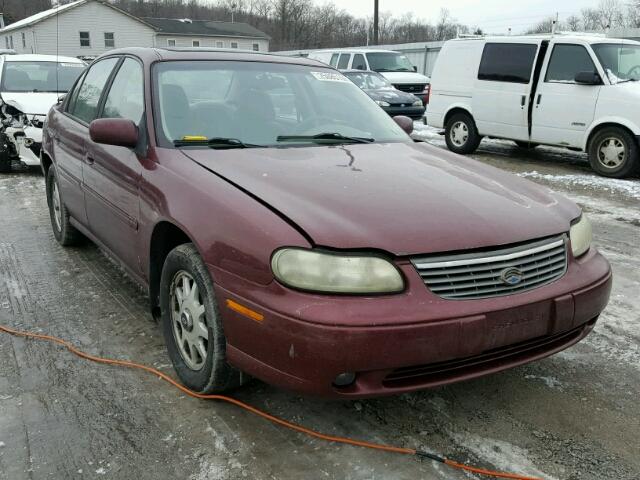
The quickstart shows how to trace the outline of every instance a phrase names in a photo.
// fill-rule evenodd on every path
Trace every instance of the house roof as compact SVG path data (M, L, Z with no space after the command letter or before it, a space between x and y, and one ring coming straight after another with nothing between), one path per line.
M264 39L270 38L267 34L246 23L203 20L177 19L141 17L143 21L151 25L156 29L158 33L170 35L216 36L233 37L242 37Z
M96 1L123 14L148 26L154 28L153 26L148 24L143 20L130 14L122 9L116 7L105 0L77 0L70 3L58 6L35 14L13 23L0 30L0 34L6 33L18 29L38 23L49 18L85 4L91 1Z

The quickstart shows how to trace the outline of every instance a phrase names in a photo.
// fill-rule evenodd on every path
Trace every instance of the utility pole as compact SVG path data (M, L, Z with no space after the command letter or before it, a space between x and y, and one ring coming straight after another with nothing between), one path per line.
M373 37L373 44L378 46L379 42L379 0L374 0L374 6Z

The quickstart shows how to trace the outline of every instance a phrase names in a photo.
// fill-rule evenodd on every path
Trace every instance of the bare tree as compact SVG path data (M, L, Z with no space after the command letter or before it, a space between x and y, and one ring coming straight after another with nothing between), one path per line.
M565 27L570 31L580 31L582 27L582 20L576 15L570 15L565 21Z

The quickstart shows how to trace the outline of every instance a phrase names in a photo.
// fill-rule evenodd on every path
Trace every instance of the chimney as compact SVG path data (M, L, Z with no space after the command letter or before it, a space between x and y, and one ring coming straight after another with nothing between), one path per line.
M4 14L2 13L0 13L0 29L6 28L5 27Z

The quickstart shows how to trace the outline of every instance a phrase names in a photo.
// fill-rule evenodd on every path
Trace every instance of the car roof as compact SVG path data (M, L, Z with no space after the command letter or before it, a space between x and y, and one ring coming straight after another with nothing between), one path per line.
M303 57L292 57L270 53L256 52L250 50L194 47L196 48L187 48L169 47L165 48L153 47L131 47L112 50L100 56L97 60L103 57L117 55L132 55L138 57L148 64L157 61L209 60L228 61L240 61L274 63L302 65L325 68L333 68L317 60L308 59Z
M83 64L83 61L74 57L59 56L53 55L29 54L13 54L4 56L4 61L9 62L55 62L74 63L78 63Z
M347 47L345 48L325 49L315 50L309 53L329 53L333 52L342 53L392 53L402 54L396 51L384 49L366 48L349 48Z
M583 34L571 32L565 33L527 35L507 36L474 36L462 37L450 40L452 42L460 42L477 41L503 43L523 43L536 42L544 40L552 40L567 43L594 44L599 43L640 44L640 42L624 39L612 38L597 34Z

